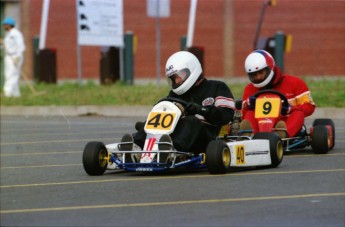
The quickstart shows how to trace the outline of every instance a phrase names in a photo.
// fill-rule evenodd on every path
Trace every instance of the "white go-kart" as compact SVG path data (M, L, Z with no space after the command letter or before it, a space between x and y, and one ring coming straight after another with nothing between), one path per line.
M146 120L144 127L147 136L143 150L134 143L132 139L124 140L121 142L104 145L102 142L89 142L85 147L83 153L83 165L87 174L92 175L101 175L107 170L118 170L142 172L154 172L165 171L184 167L186 170L198 168L207 168L211 174L223 174L233 167L257 167L261 166L272 167L277 167L283 161L283 143L279 136L274 133L265 132L256 134L249 140L245 139L241 136L220 135L207 145L206 152L194 151L179 151L174 149L171 141L166 140L167 136L173 132L180 119L185 117L184 108L187 104L185 101L174 98L165 98L160 101L153 107Z

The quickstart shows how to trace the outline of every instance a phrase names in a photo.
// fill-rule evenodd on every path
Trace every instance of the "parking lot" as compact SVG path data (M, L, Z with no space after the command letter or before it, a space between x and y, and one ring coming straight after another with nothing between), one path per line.
M0 226L7 226L345 226L345 119L335 119L336 133L336 144L333 150L324 155L315 155L310 149L286 154L282 163L277 169L262 169L232 170L224 175L211 175L205 170L186 172L178 171L160 174L125 173L121 171L110 171L101 176L93 177L86 175L82 165L82 151L88 141L101 141L106 144L119 141L124 133L133 132L135 122L145 117L102 117L98 116L78 117L67 117L62 115L49 117L1 116L1 174L0 189L1 197ZM311 126L313 118L306 120L307 129Z

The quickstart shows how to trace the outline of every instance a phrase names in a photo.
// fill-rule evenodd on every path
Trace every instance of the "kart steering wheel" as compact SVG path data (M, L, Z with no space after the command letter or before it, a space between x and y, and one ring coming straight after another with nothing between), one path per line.
M189 103L179 98L170 97L166 97L162 99L157 102L158 103L164 101L168 101L172 102L180 109L183 114L185 113L185 108L186 108L188 104Z
M258 91L258 92L253 95L253 96L257 98L259 96L262 94L266 94L268 93L278 95L283 102L282 101L282 106L287 109L289 108L289 103L285 95L280 92L276 90L269 89L265 89L265 90Z

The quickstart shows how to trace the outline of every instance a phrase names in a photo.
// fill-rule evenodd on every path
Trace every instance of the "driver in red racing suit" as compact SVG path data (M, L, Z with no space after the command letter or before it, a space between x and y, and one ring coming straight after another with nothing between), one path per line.
M267 52L263 50L255 50L249 54L245 61L245 69L251 82L245 87L242 99L242 115L243 120L241 124L241 129L247 129L249 124L254 133L258 132L258 124L254 117L255 99L254 94L263 89L270 89L275 90L285 95L290 105L283 107L281 112L282 116L275 128L285 128L286 130L285 136L279 135L282 137L291 137L296 135L302 127L304 123L304 118L311 115L315 109L315 105L311 96L311 94L305 82L299 78L290 75L284 74L281 71L275 64L273 57Z

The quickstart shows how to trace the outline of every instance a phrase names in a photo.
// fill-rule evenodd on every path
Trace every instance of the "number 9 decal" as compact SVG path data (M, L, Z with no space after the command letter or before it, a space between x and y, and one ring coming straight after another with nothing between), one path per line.
M258 97L256 101L255 116L255 118L271 118L278 117L280 112L281 103L281 99L279 98L265 98L267 97L262 98Z
M267 115L268 114L271 112L272 108L272 103L268 101L266 101L263 105L263 114Z

